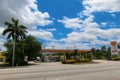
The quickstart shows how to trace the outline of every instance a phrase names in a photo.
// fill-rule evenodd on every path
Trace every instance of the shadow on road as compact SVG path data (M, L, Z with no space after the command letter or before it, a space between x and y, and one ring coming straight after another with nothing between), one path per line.
M27 64L29 65L19 66L15 66L13 67L8 64L0 64L0 69L13 68L19 68L17 67L26 68L30 66L39 65L41 64L31 63Z

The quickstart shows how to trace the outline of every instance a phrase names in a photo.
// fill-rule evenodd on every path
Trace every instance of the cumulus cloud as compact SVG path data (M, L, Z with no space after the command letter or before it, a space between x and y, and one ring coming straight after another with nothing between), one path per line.
M0 51L3 51L7 49L4 47L3 47L5 40L4 39L0 39Z
M54 48L55 49L91 49L91 45L87 44L83 45L82 43L74 43L76 44L70 43L60 43L60 41L56 42L54 42L48 43L46 47L45 48L49 49L47 48L52 49ZM80 46L81 46L81 47L80 48Z
M19 23L24 25L28 28L29 34L31 34L37 37L38 38L47 39L51 39L51 37L53 37L52 33L48 31L44 31L46 30L39 32L41 31L35 31L36 27L39 26L44 26L52 24L54 22L51 19L51 18L48 12L42 12L38 10L37 0L1 0L0 3L0 37L2 37L2 40L0 40L0 43L4 43L5 38L3 38L2 34L1 34L6 27L4 24L5 21L11 22L11 18L13 17L17 19L19 19ZM3 45L1 44L0 44L1 47Z
M43 30L32 30L31 32L31 30L27 33L30 35L32 35L38 38L46 40L52 40L53 36L51 32Z
M108 0L110 1L106 0L85 0L83 1L83 5L84 5L86 10L84 10L88 13L89 11L89 13L96 12L106 11L107 12L119 12L120 10L119 6L120 8L119 2L120 4L120 0Z
M50 16L48 12L42 12L38 10L37 1L35 0L19 0L21 1L17 0L1 0L0 5L0 17L1 15L0 20L0 26L3 25L4 21L10 21L11 16L12 17L17 18L21 21L22 24L28 25L26 26L30 29L34 26L38 25L43 26L50 24L54 21L50 20Z
M4 29L3 27L0 27L0 50L3 51L7 49L4 47L3 46L5 42L5 39L2 35L2 33Z
M59 20L59 22L62 22L66 28L72 28L70 29L77 28L82 29L82 33L81 31L74 32L76 31L70 32L72 33L67 34L67 38L63 38L60 40L66 42L66 44L72 43L70 44L76 44L74 43L81 44L77 47L79 48L80 46L84 46L84 49L87 49L93 46L100 45L109 45L110 43L110 41L115 40L117 41L120 40L119 33L120 35L120 29L118 28L114 28L113 29L113 25L108 25L107 22L101 22L99 25L98 23L94 21L95 15L92 13L97 12L107 12L111 14L111 16L115 17L115 14L112 13L116 12L120 12L120 8L118 7L120 7L119 2L120 4L120 0L108 0L110 1L106 0L83 0L83 4L84 10L81 12L79 14L80 17L76 18L72 18L64 17L64 19L63 20ZM110 29L106 29L106 30L101 29L101 26L106 27L108 26L112 26ZM104 39L102 40L98 39L100 38ZM81 43L83 42L88 42L86 43ZM106 40L106 41L104 40L105 38ZM85 17L87 18L84 18Z
M54 28L50 28L52 29L45 29L48 31L56 31L58 29Z
M81 28L81 25L79 25L83 22L78 18L70 18L64 17L64 19L62 20L58 20L58 22L60 22L64 24L66 28L73 28L71 29Z
M101 26L106 26L108 24L105 22L100 23L103 25Z
M90 35L83 32L73 32L67 35L69 37L65 39L61 39L67 42L74 42L72 43L76 42L87 41L95 40L96 37L94 35Z
M2 36L2 33L4 29L3 27L0 27L0 36Z
M97 12L106 12L110 13L115 19L116 15L115 16L114 12L120 12L120 4L119 6L120 0L83 0L83 5L84 9L83 11L79 13L79 17L71 18L70 18L66 16L63 17L63 20L58 20L58 22L63 23L65 27L66 28L73 29L73 30L71 33L67 34L67 37L65 38L60 39L60 41L56 41L54 42L48 43L47 48L52 48L50 47L54 44L56 48L65 48L69 47L73 48L74 47L73 44L76 45L76 48L85 49L90 49L91 47L92 46L104 44L107 45L112 40L120 40L119 33L120 35L120 29L118 28L114 28L112 27L117 25L114 24L110 25L105 22L101 22L99 25L98 23L94 21L95 15L92 13ZM42 12L38 10L37 1L38 0L1 0L0 7L0 37L2 37L1 34L4 29L4 21L10 21L10 17L14 17L19 19L21 24L23 24L27 26L29 30L28 31L29 33L27 34L30 34L38 38L46 40L53 40L53 36L52 31L56 31L57 29L54 28L50 29L42 30L38 30L37 31L36 26L42 26L49 25L53 23L52 19L49 14L48 12ZM112 26L110 29L106 29L106 30L101 29L101 26L107 27L108 26ZM2 39L0 39L0 43L4 43L5 42L4 38ZM106 39L108 39L107 41L101 40L98 37ZM78 29L78 31L75 31L74 29ZM4 44L0 44L0 46L2 45ZM78 14L77 12L76 14Z

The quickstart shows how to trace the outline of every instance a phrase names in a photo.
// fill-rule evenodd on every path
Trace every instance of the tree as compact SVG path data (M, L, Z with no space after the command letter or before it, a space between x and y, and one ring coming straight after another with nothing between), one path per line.
M91 49L93 58L96 59L96 57L95 53L96 49L94 48Z
M16 64L21 65L26 65L27 63L28 62L24 60L24 59L26 55L24 52L24 47L22 47L26 44L24 44L24 40L21 40L17 42L16 46L16 50L15 50L17 54L15 55L14 62L15 64L13 65L18 65ZM7 63L8 61L11 66L12 62L12 53L11 55L12 51L12 48L13 44L12 40L8 40L4 45L7 49L8 54L7 52L6 57Z
M3 31L3 35L7 35L7 39L10 39L12 36L13 44L13 53L12 62L12 66L14 66L14 63L15 51L16 42L20 40L21 39L25 38L25 33L27 33L27 32L26 28L27 29L24 25L19 25L19 20L17 19L11 18L12 22L13 23L7 22L5 22L5 25L8 27Z
M40 52L42 44L39 42L38 43L37 39L33 36L30 35L26 37L25 42L24 51L28 57L29 60L31 60L37 56L40 56Z
M111 56L111 48L109 47L108 46L106 54L106 58L107 60L111 60L112 59Z
M29 36L25 36L27 37L23 40L19 40L16 45L17 49L16 47L16 52L17 54L15 56L15 63L18 63L20 65L24 65L28 63L25 61L24 62L24 57L27 56L28 56L28 60L32 60L34 58L38 56L40 57L41 56L40 52L41 48L41 43L37 41L38 40L34 37L30 35ZM11 46L13 45L12 40L8 40L4 45L7 49L9 53L6 55L7 59L7 61L9 61L11 65L11 62L12 58L11 60L12 55L10 54L12 51L12 47Z
M106 46L102 46L101 49L101 53L104 58L106 58L106 54L107 50Z
M101 52L106 53L107 49L106 46L102 46L101 48Z
M103 58L103 54L102 54L100 49L98 49L95 51L96 59L102 59Z

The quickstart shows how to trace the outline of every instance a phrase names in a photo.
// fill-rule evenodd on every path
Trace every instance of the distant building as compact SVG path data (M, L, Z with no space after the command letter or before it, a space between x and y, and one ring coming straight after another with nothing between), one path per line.
M0 51L0 63L2 63L6 62L6 56L4 56Z

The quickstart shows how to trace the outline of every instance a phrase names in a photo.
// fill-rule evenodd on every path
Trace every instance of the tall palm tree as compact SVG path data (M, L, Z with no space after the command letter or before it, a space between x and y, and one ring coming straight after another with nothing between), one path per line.
M17 19L12 18L11 17L12 23L8 22L5 22L5 24L7 27L3 32L2 34L5 35L7 35L7 39L10 39L12 36L13 44L13 53L12 62L12 66L14 66L14 61L15 51L15 47L16 41L21 40L19 39L24 39L25 37L25 33L27 33L27 29L26 31L27 28L23 25L19 25L19 20Z

